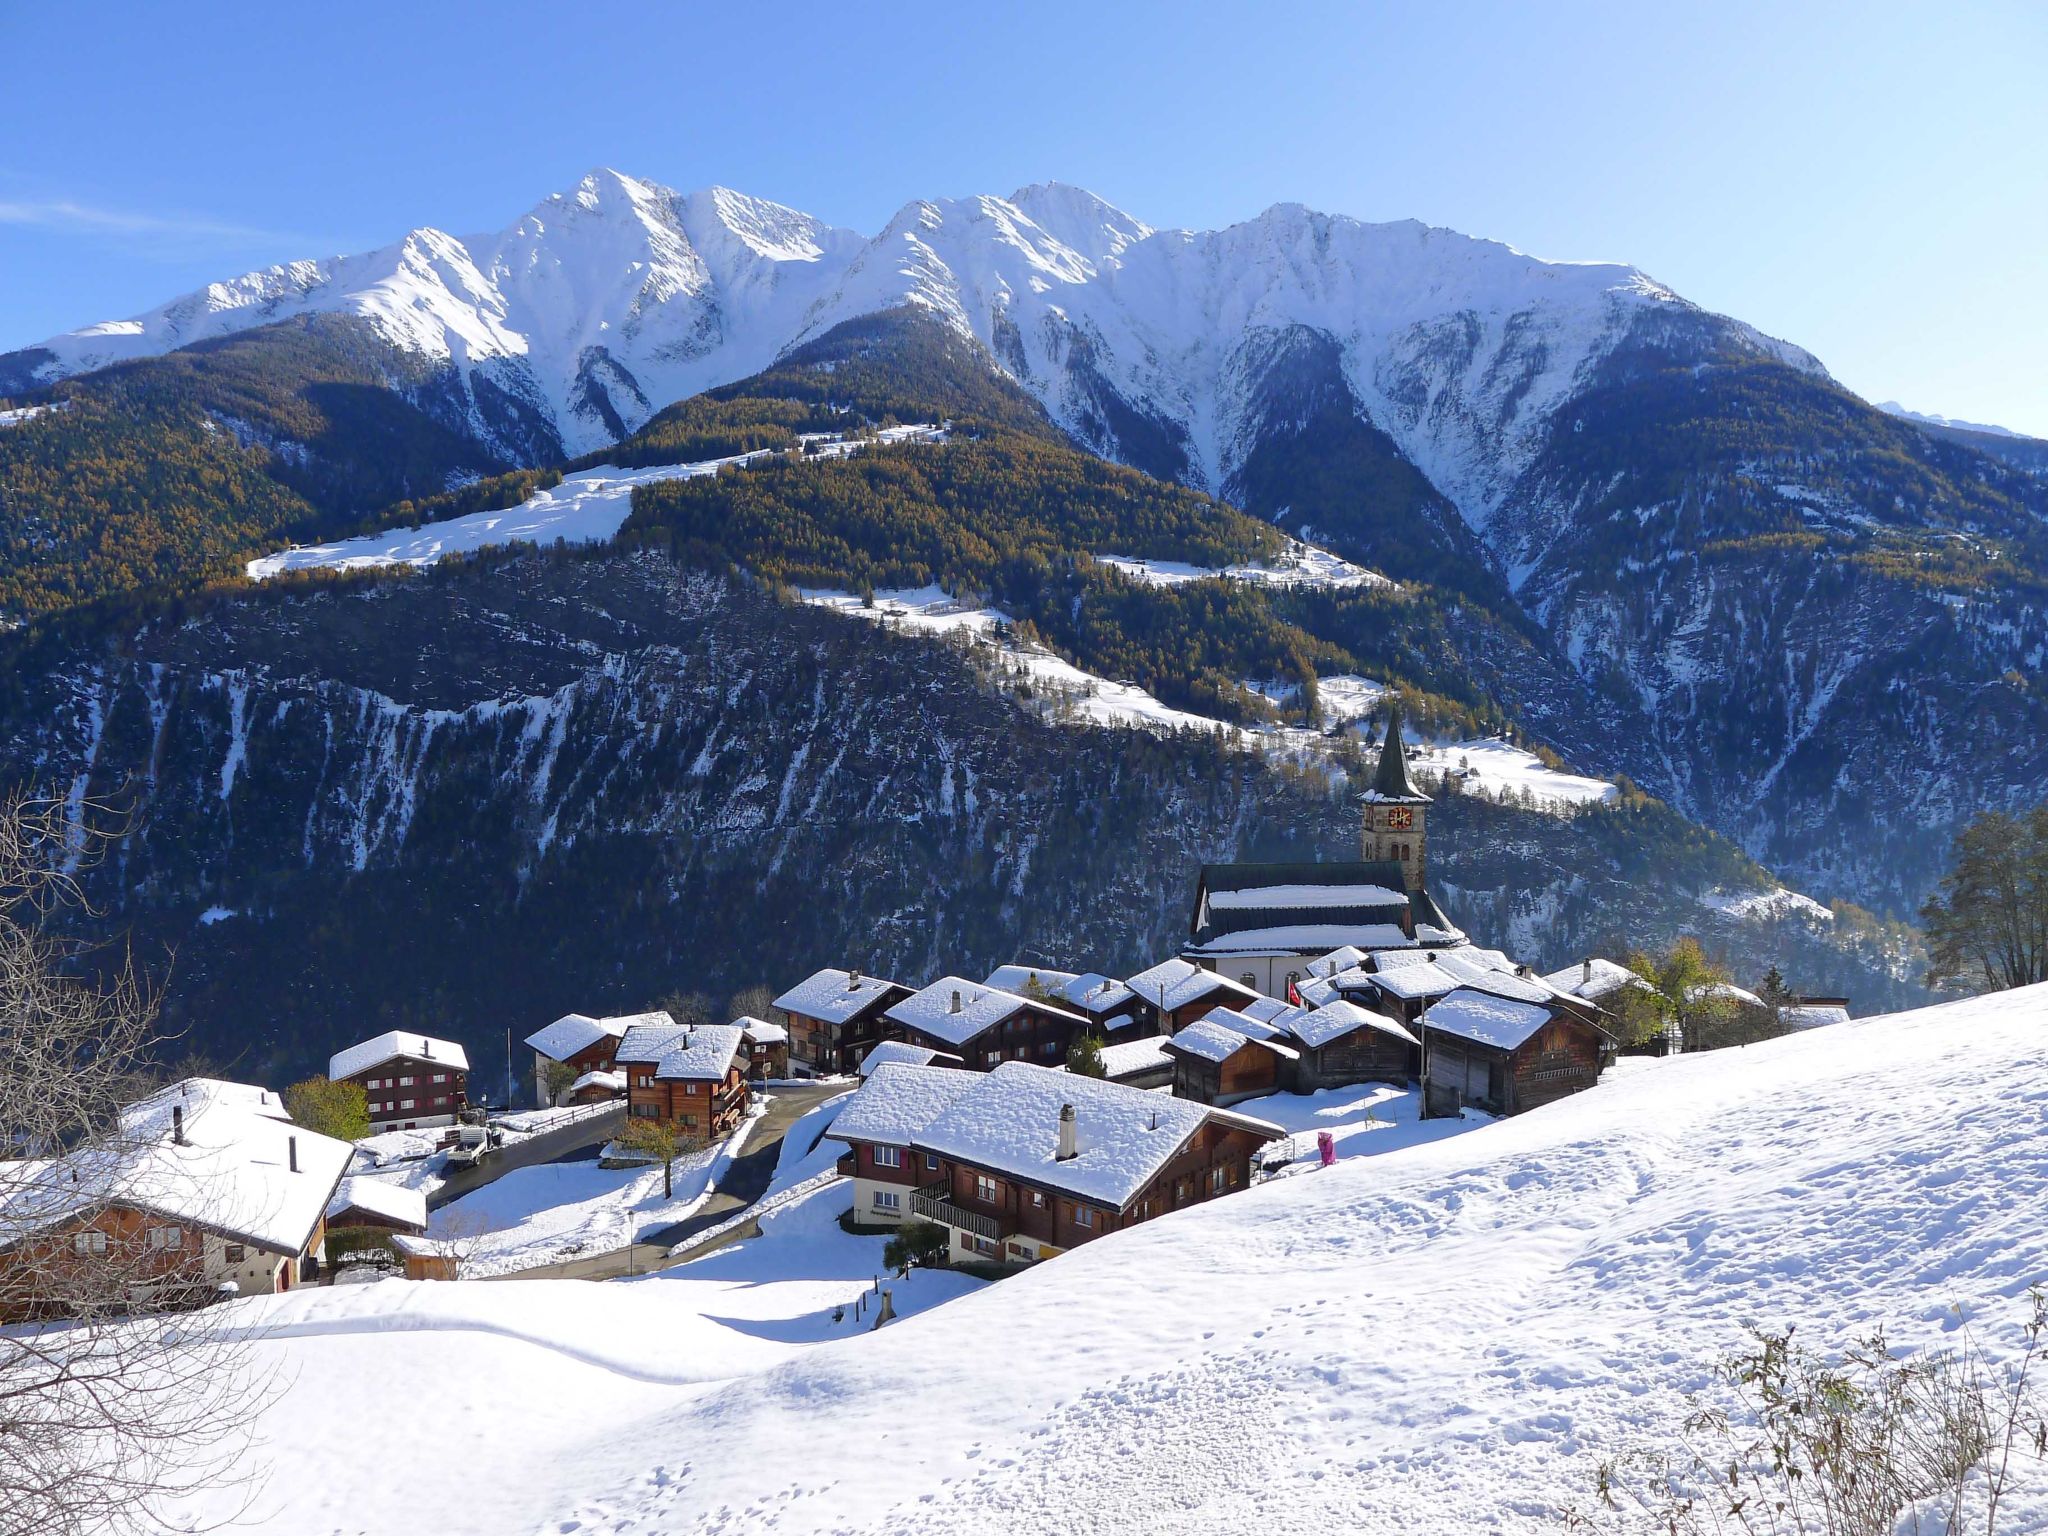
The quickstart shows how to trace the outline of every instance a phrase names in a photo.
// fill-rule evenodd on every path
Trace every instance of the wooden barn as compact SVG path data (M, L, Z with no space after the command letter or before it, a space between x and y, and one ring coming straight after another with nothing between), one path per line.
M1502 1115L1521 1113L1594 1086L1614 1053L1615 1039L1575 1001L1528 1002L1463 987L1432 1003L1422 1015L1425 1109L1430 1114L1452 1113L1467 1106Z

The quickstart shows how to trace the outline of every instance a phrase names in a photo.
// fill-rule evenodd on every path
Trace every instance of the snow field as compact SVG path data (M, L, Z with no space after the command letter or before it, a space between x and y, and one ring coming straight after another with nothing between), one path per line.
M396 529L332 543L296 547L248 561L247 572L253 580L265 580L290 571L314 569L348 570L403 565L422 568L448 556L512 543L601 542L614 537L630 513L632 493L638 486L715 474L728 466L742 466L769 454L769 449L719 459L630 469L603 466L567 476L555 487L540 491L513 508L469 514L408 529ZM871 440L879 444L945 440L945 429L933 423L884 428ZM864 446L863 441L809 434L803 441L820 443L823 457L844 457Z

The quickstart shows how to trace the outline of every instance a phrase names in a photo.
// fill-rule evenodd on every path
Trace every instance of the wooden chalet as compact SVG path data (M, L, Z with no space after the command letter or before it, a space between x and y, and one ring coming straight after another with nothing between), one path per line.
M331 1080L355 1082L364 1088L372 1133L453 1125L467 1105L466 1086L469 1063L461 1045L406 1031L391 1031L338 1052L331 1056L327 1075Z
M880 1066L894 1064L964 1069L966 1064L959 1055L901 1041L885 1040L873 1046L858 1066L858 1075L865 1081Z
M330 1232L357 1227L385 1233L425 1234L429 1220L425 1194L419 1190L365 1176L344 1177L329 1202L325 1219Z
M591 1086L614 1073L616 1045L635 1023L653 1022L654 1014L596 1017L570 1012L527 1037L524 1043L534 1051L535 1103L544 1107L551 1103L547 1083L550 1072L558 1066L574 1069L573 1089L560 1095L565 1102L589 1101ZM574 1089L586 1093L582 1100L569 1096Z
M1295 1090L1304 1093L1365 1082L1408 1083L1418 1078L1422 1065L1421 1044L1416 1034L1398 1020L1340 997L1315 1009L1284 1017L1284 1029L1301 1051L1294 1073Z
M1258 1149L1285 1134L1275 1125L1231 1111L1012 1060L979 1077L908 1140L921 1172L937 1165L930 1179L910 1194L910 1214L945 1226L956 1261L1017 1264L1039 1261L1105 1234L1247 1186Z
M1162 1042L1163 1049L1173 1060L1172 1090L1175 1097L1204 1104L1227 1105L1294 1086L1294 1075L1300 1052L1277 1039L1250 1036L1234 1031L1214 1015L1190 1024Z
M722 1138L736 1129L752 1101L748 1075L750 1056L743 1029L737 1025L676 1026L666 1013L656 1016L663 1021L635 1024L620 1042L615 1057L627 1079L628 1119L663 1121L684 1139L706 1142Z
M985 980L987 986L1045 1000L1087 1018L1104 1043L1117 1043L1158 1033L1142 1001L1127 983L1096 972L1072 973L1019 964L1000 966Z
M883 1017L895 1035L905 1043L959 1056L971 1070L985 1071L1012 1060L1050 1066L1062 1065L1075 1038L1089 1030L1089 1018L1063 1006L948 975L888 1007Z
M325 1254L326 1211L354 1153L350 1144L296 1127L267 1089L191 1077L121 1110L116 1141L53 1159L13 1185L0 1212L0 1321L15 1322L51 1315L51 1307L9 1276L25 1258L43 1273L66 1264L114 1272L137 1307L189 1306L226 1295L270 1294L317 1281Z
M1421 1015L1424 1068L1424 1110L1430 1114L1448 1114L1468 1106L1501 1115L1518 1114L1594 1086L1614 1053L1615 1039L1598 1021L1596 1010L1576 998L1554 997L1546 1001L1522 1000L1463 986L1430 1003Z
M748 1075L752 1082L787 1079L789 1072L789 1032L784 1026L744 1014L731 1022L741 1027L750 1055Z
M1128 979L1126 984L1143 1006L1153 1033L1171 1035L1220 1007L1240 1007L1258 1000L1259 992L1252 986L1180 958L1166 960Z
M979 1075L948 1067L877 1061L853 1099L836 1115L827 1134L850 1148L837 1162L838 1172L854 1179L853 1221L866 1225L893 1225L909 1218L911 1193L934 1182L941 1171L937 1158L915 1151L911 1143L919 1132L956 1100L982 1080Z
M891 1006L911 995L913 989L901 983L856 972L825 967L776 998L773 1004L789 1034L789 1060L811 1072L825 1074L852 1073L871 1047L885 1036L884 1015Z

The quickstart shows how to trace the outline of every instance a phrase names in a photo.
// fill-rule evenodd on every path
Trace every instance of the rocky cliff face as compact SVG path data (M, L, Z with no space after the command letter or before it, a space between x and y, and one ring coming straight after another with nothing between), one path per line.
M491 1077L504 1044L566 1010L628 1009L676 988L724 994L845 960L916 980L1028 956L1122 971L1166 951L1183 933L1194 867L1205 859L1345 853L1355 833L1351 802L1324 774L1277 767L1207 738L1059 727L1030 712L970 650L892 636L651 555L497 560L407 581L238 599L44 671L26 670L0 710L1 777L65 792L121 829L106 860L84 872L111 929L133 934L143 962L168 977L166 1020L226 1068L277 1078L314 1066L333 1046L387 1027L424 1027L465 1040ZM1440 884L1473 931L1554 965L1590 943L1705 927L1745 965L1773 958L1809 987L1846 986L1871 1004L1907 993L1892 957L1812 915L1766 923L1717 916L1697 899L1711 885L1761 878L1738 854L1655 807L1569 818L1452 797L1432 827Z

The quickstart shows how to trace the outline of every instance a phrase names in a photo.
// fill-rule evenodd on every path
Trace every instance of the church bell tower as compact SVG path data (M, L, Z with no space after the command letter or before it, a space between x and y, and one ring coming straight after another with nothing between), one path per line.
M1407 890L1412 893L1423 889L1426 866L1426 811L1432 800L1415 788L1409 776L1402 734L1401 712L1398 700L1392 708L1373 783L1363 796L1361 858L1367 861L1399 861Z

